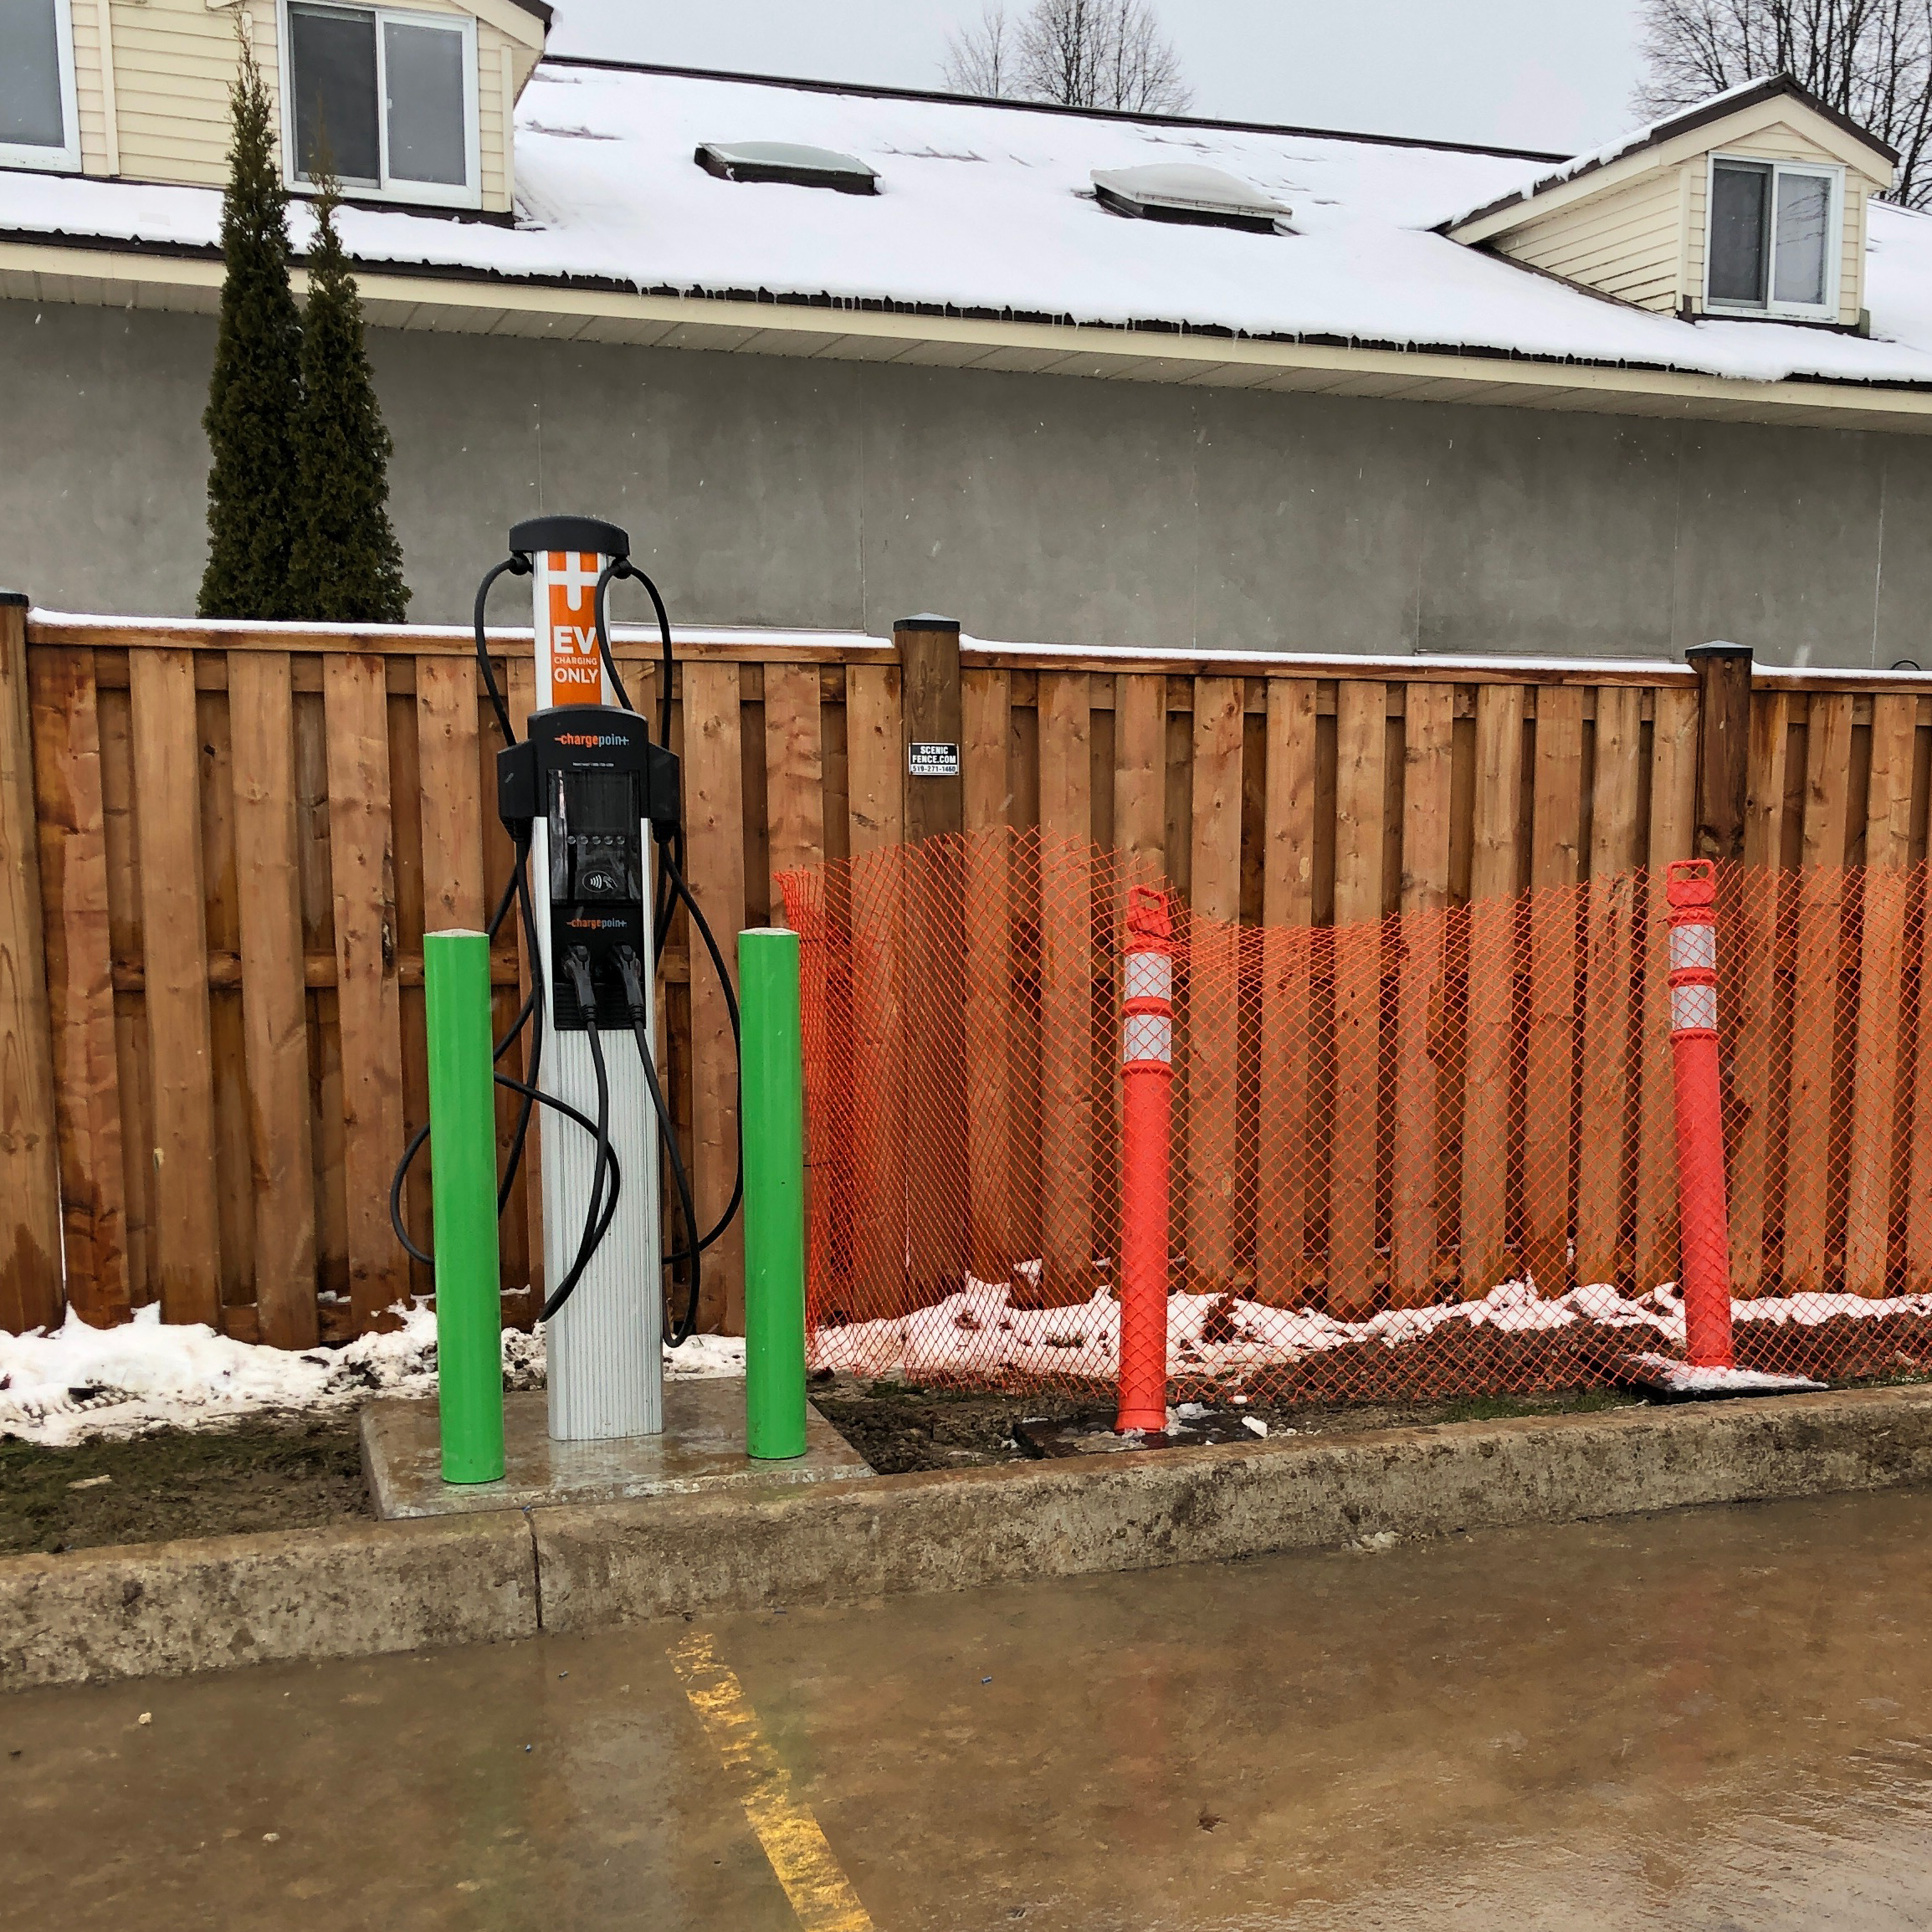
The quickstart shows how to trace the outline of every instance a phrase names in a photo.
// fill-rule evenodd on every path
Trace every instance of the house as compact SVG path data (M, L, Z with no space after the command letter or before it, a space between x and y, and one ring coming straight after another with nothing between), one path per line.
M546 56L541 0L425 0L405 8L293 0L15 0L0 113L0 575L49 607L190 611L204 551L202 406L213 351L228 79L243 30L275 89L289 184L301 197L324 137L352 202L341 219L372 324L371 351L396 448L392 504L419 618L458 619L514 520L572 508L621 521L684 621L881 629L909 609L950 609L981 636L1183 649L1672 654L1713 636L1740 639L1772 663L1932 664L1932 220L1875 200L1892 180L1891 151L1785 78L1750 85L1582 158L1188 118L1133 116Z

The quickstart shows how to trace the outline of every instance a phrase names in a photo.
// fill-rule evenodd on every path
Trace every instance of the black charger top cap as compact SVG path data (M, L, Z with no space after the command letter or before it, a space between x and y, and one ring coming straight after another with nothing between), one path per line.
M591 552L618 558L628 558L629 535L618 526L593 518L561 515L528 519L512 526L508 544L512 552L526 555L551 551Z

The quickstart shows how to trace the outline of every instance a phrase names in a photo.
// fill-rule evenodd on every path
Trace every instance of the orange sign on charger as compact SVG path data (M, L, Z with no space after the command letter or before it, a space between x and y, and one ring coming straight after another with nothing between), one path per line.
M597 646L593 597L603 561L596 553L552 551L539 553L536 603L540 619L539 655L546 675L541 680L549 705L601 705L606 702L604 671Z

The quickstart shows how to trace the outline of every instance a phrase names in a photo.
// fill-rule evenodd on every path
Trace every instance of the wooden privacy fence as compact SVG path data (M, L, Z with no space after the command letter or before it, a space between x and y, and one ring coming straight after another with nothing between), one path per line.
M469 632L110 620L31 613L17 600L0 612L0 1327L57 1320L64 1300L103 1324L158 1299L164 1315L294 1346L354 1334L405 1294L427 1292L387 1224L391 1170L425 1108L420 949L424 930L482 924L507 874L510 849L494 813L495 724L480 695ZM705 633L679 643L672 736L684 759L690 881L721 935L774 915L774 874L933 833L1005 824L1115 848L1166 874L1208 918L1290 925L1338 924L1581 880L1705 849L1764 864L1905 866L1925 855L1932 678L1764 672L1733 651L1682 665L1188 656L975 645L926 619L899 626L894 638ZM729 1193L736 1101L723 999L679 922L664 958L661 1008L674 1107L696 1160L701 1211L714 1215ZM535 1188L523 1188L504 1222L504 1287L519 1315L541 1271ZM528 632L497 631L491 643L519 721L534 701ZM741 1260L729 1243L707 1275L706 1325L741 1325ZM907 778L910 741L958 744L957 778ZM640 709L657 701L647 645L620 642L618 656ZM515 1012L524 963L507 938L493 966L500 1022ZM426 1163L405 1197L413 1231L429 1236Z

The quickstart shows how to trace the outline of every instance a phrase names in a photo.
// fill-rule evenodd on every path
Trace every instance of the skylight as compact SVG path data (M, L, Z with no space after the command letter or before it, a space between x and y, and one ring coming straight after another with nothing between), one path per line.
M1272 233L1288 221L1293 211L1220 168L1181 162L1092 172L1095 194L1102 206L1120 215L1171 223L1230 227L1259 233Z
M877 172L851 155L817 147L789 143L761 141L730 144L705 143L698 146L693 158L708 172L720 178L741 182L778 182L828 188L849 194L876 194Z

